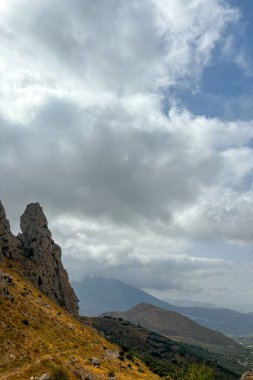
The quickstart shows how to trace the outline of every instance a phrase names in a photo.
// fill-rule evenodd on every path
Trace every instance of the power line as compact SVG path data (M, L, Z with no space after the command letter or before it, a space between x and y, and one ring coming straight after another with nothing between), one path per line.
M249 256L253 253L253 250L250 251L244 256L240 259L238 261L234 262L233 266L238 264L243 261L243 260Z
M245 255L233 263L232 268L236 265L240 264L242 262L247 258L253 253L253 249L252 249L245 254ZM238 275L237 275L230 280L226 285L227 286L234 282L244 274L244 275L250 272L251 270L251 268L250 268L245 272L243 272ZM219 274L213 278L206 284L205 288L207 289L209 285L210 285L216 280L224 277L227 273L227 270L225 274L224 272L222 275ZM215 302L223 298L227 295L231 294L231 292L228 292L216 300L212 301ZM241 289L240 287L238 290ZM234 292L233 290L232 292ZM196 297L196 294L195 295Z
M226 285L227 286L234 282L235 281L243 275L245 275L252 271L252 270L251 266L247 271L242 272L230 280Z
M214 302L216 302L222 299L227 296L232 294L240 290L251 283L253 283L253 279L251 279L251 280L247 282L241 286L240 287L228 292L228 293L225 294L213 301Z
M248 252L243 256L243 257L233 263L232 268L236 265L238 265L240 263L248 257L253 253L253 250L252 250ZM226 273L225 274L223 273L222 275L218 275L213 278L212 280L207 283L206 287L207 287L217 279L223 278L224 277ZM240 277L242 275L238 275L236 276L230 280L228 284L227 285L231 284L234 280ZM248 271L247 272L248 274Z

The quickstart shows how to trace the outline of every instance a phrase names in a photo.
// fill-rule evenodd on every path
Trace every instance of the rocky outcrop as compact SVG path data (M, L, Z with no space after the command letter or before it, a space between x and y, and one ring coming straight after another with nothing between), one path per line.
M68 275L62 264L61 257L61 249L52 239L51 233L49 229L47 220L39 203L33 203L28 205L23 215L21 216L20 225L22 233L19 236L20 241L22 242L23 252L26 257L36 263L36 267L30 274L30 280L44 292L49 297L72 314L76 316L78 315L78 300L69 282Z
M49 229L47 220L39 203L33 203L28 205L23 215L21 216L20 225L22 233L17 238L10 232L10 225L6 217L4 209L0 202L0 259L6 257L9 259L15 259L19 261L22 274L32 282L45 294L73 315L78 317L78 300L69 282L68 275L62 264L61 257L61 249L52 239L51 233Z
M19 250L18 247L18 240L12 233L10 229L10 224L6 216L5 210L0 200L0 262L3 257L4 256L8 258L16 258L18 255Z
M0 296L6 298L11 298L11 296L9 291L9 287L12 286L13 286L13 279L9 274L5 273L0 270Z

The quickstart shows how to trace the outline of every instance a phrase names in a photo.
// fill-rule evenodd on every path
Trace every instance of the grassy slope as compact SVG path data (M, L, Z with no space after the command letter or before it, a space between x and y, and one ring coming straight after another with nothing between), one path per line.
M40 376L46 372L50 372L51 368L60 365L64 366L73 380L79 378L72 373L74 370L93 374L93 379L108 379L108 371L112 370L119 375L121 361L111 353L118 353L118 347L111 344L90 327L82 325L41 293L19 275L15 269L6 262L0 265L0 269L13 277L13 285L8 286L11 298L7 299L0 296L0 380L26 380L33 376ZM142 379L159 379L153 374L138 360L136 365L132 364L132 368L127 368L128 360L124 369L121 368L121 380ZM100 359L100 369L94 368L90 363L89 359L94 357ZM144 370L144 374L137 371L140 367Z

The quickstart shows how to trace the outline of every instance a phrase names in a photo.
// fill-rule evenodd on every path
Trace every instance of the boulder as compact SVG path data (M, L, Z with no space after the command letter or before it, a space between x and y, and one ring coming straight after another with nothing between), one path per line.
M51 380L51 376L47 373L43 374L39 379L40 380Z

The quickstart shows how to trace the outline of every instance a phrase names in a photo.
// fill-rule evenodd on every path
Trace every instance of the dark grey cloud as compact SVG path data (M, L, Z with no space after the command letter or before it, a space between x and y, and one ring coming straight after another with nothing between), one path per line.
M38 198L52 210L66 212L70 210L87 215L103 217L119 222L131 223L139 219L158 220L168 223L175 208L196 201L203 186L208 186L219 173L222 163L219 158L209 157L195 159L186 143L168 130L164 129L140 129L129 126L132 121L128 111L125 107L102 110L97 109L94 116L93 109L80 110L72 103L51 98L47 105L43 107L37 117L25 126L19 125L2 126L5 131L1 146L1 172L12 181L13 189L19 189L19 199ZM2 185L8 195L9 182Z

